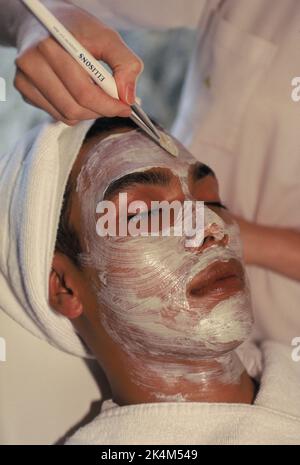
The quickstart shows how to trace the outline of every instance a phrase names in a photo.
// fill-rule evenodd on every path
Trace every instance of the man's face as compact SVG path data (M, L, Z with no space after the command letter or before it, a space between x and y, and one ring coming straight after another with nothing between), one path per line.
M241 261L241 250L238 230L226 208L220 202L217 180L210 169L196 160L177 141L178 157L173 157L136 130L110 135L102 140L96 139L84 149L77 165L77 175L76 202L79 215L74 225L79 235L84 252L81 256L81 262L92 284L92 290L97 302L98 322L111 339L130 355L137 357L145 355L195 359L223 354L232 350L248 336L252 326L249 294ZM148 206L147 216L152 217L158 213L151 211L151 201L186 202L204 201L204 240L194 246L187 246L187 236L160 236L163 221L159 218L157 236L118 236L118 227L116 237L100 237L97 231L97 223L103 214L96 211L100 201L111 200L115 206L115 218L117 225L121 216L128 226L133 222L137 223L142 217L127 212L127 205L120 207L119 193L127 194L127 202L142 201ZM172 216L170 230L182 219ZM196 214L193 208L191 215Z

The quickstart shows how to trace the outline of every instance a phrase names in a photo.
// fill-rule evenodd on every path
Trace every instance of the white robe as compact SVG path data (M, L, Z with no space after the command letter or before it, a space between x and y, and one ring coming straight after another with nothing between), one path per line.
M300 362L293 361L291 354L291 349L277 343L264 342L261 349L263 368L262 373L257 375L260 381L260 387L253 405L232 403L168 402L139 404L119 407L111 398L103 402L101 412L90 424L80 429L67 441L65 445L116 445L151 444L164 445L171 444L175 445L230 444L238 445L243 444L300 444L300 395L299 391L300 373ZM252 359L257 355L250 352L250 354L240 354L241 358L249 371L253 370L253 362L255 366L258 362Z

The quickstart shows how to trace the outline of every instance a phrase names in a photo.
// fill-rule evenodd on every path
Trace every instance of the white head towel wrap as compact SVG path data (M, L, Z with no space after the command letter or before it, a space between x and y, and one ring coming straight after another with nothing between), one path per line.
M46 123L30 131L14 148L10 153L0 156L0 216L1 220L0 235L0 308L30 332L62 350L81 357L92 357L78 336L70 321L50 308L48 301L48 284L63 196L67 180L85 135L93 121L88 121L71 128L62 123Z

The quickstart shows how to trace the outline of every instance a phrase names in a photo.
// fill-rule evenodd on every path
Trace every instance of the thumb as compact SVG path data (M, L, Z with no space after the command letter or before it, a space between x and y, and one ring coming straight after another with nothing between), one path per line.
M124 42L118 33L112 30L106 30L104 35L102 33L101 49L97 54L99 58L108 64L112 70L116 82L120 100L129 105L131 105L135 102L136 94L136 86L138 77L142 73L144 66L142 61Z
M134 104L136 97L136 90L137 82L138 78L141 73L143 68L143 64L138 60L135 62L128 63L116 69L114 73L114 77L116 81L117 86L120 100L130 105Z

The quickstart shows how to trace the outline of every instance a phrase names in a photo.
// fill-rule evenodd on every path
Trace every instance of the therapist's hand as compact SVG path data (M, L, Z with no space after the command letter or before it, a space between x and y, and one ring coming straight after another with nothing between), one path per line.
M29 13L25 18L20 31L18 56L16 60L17 69L14 83L16 88L27 102L46 111L55 119L73 125L82 120L93 119L102 116L129 116L131 112L129 105L133 104L135 100L135 91L137 78L143 69L143 63L124 43L118 33L107 27L97 19L82 10L67 4L50 7L53 13L96 59L105 61L112 70L116 81L120 100L113 99L94 83L89 76L82 68L45 30Z
M235 218L239 225L243 244L245 263L274 271L296 281L300 281L300 230L289 228L260 225L246 220L236 216Z

